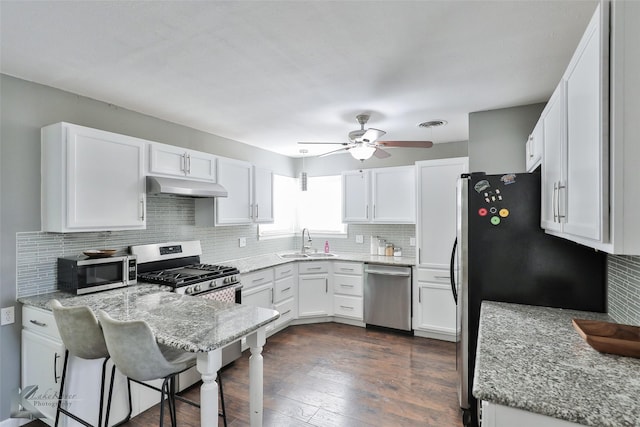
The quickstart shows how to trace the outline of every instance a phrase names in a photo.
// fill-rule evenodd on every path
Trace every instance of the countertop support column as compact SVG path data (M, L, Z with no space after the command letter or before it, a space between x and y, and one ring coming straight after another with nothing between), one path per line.
M205 426L218 427L218 385L216 381L217 373L222 365L222 350L219 348L208 352L202 352L197 354L197 369L200 373L202 378L202 382L200 398L200 414L201 420L200 425Z
M266 327L262 327L247 336L247 343L250 348L251 355L249 359L250 375L250 423L251 427L261 427L263 419L263 360L262 351L263 347L266 342Z

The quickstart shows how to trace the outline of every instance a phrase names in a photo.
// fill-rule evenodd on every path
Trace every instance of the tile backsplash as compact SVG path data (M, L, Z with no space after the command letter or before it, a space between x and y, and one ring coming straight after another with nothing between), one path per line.
M214 227L195 227L195 204L193 198L165 195L147 195L147 226L146 230L107 232L69 233L25 232L16 235L17 272L16 277L17 297L21 297L56 291L56 269L57 257L81 254L85 249L112 248L125 252L130 245L189 240L201 240L203 254L201 258L204 263L220 263L226 260L243 258L262 254L300 249L300 237L269 239L258 239L258 225ZM415 225L350 225L348 229L348 238L332 238L314 237L313 247L323 251L325 240L329 240L331 252L346 252L369 253L369 235L379 236L403 248L403 256L415 256L415 247L409 247L409 238L415 236ZM246 237L246 247L239 248L238 237ZM364 244L355 243L355 235L364 235Z
M608 256L608 312L617 322L627 324L640 326L640 256Z

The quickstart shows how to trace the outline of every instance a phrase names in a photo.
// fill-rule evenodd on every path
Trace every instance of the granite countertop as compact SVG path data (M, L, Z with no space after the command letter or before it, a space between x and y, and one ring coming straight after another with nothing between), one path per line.
M476 398L491 402L590 426L640 426L640 359L600 353L587 344L573 328L571 318L578 318L611 321L607 314L484 301L482 305L476 359L473 394Z
M348 261L403 266L414 266L417 260L413 257L401 257L383 256L355 253L336 253L336 256L324 258L281 258L277 253L273 253L238 259L233 259L215 263L227 265L238 268L241 273L247 273L258 270L292 262L307 261ZM278 253L283 254L292 253L293 251Z
M154 332L158 342L190 352L207 352L224 346L241 338L278 318L280 314L274 310L178 294L166 291L163 286L143 284L81 296L77 296L63 292L57 292L18 299L24 304L49 310L48 302L54 298L58 298L63 306L87 305L95 311L104 310L116 320L146 320Z

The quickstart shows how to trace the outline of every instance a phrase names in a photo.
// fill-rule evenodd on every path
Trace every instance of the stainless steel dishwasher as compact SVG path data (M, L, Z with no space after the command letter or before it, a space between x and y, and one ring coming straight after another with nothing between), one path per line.
M365 324L386 327L406 331L411 331L411 277L412 271L410 267L403 267L373 264L365 264L364 315Z

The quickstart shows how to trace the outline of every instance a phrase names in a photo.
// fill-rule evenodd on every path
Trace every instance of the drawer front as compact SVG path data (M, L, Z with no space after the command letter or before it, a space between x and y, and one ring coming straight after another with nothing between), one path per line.
M353 262L334 262L334 273L341 274L363 275L363 263Z
M61 341L61 338L52 312L35 307L27 306L23 306L22 325L23 327L51 337Z
M295 263L288 263L283 265L275 267L274 272L275 270L275 280L278 280L287 277L292 276L294 273Z
M419 268L417 271L417 278L419 281L423 281L435 283L450 284L450 274L449 270L430 269L426 269Z
M267 269L259 270L254 272L243 274L241 277L241 282L244 289L248 289L268 283L273 282L274 274L274 268L269 268Z
M274 291L274 302L279 302L284 300L295 296L294 278L291 276L284 279L278 280L275 282Z
M299 274L307 274L324 273L328 273L329 269L329 263L325 261L308 261L306 262L300 262L298 267L299 271Z
M336 316L347 317L356 319L361 320L363 319L363 301L362 297L358 297L338 295L334 295L334 315Z
M357 296L363 296L363 280L362 276L353 276L338 274L334 274L334 292L337 294L341 294Z
M275 305L274 309L280 313L280 317L274 322L276 328L283 324L287 323L291 321L295 318L295 302L293 298L288 300L284 301Z

